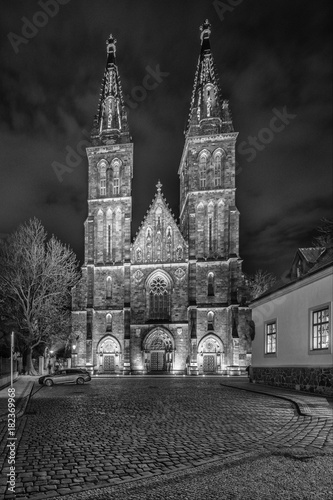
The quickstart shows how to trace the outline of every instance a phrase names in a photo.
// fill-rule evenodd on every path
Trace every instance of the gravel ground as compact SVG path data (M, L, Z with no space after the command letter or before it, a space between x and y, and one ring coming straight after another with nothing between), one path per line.
M329 452L312 451L301 449L288 449L284 448L269 456L243 460L236 465L232 463L217 463L178 473L158 478L140 481L140 485L131 483L102 490L96 490L75 495L66 496L66 500L74 499L105 500L288 500L331 500L333 496L333 451Z

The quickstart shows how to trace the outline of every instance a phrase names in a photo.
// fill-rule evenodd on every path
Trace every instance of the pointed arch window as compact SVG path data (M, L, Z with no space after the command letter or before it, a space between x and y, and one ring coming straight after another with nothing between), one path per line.
M216 155L215 159L214 178L214 186L217 187L221 186L221 172L222 158L220 153Z
M111 276L108 276L106 282L106 297L107 299L111 299L112 297L112 280Z
M107 260L110 261L112 260L112 213L110 209L110 207L107 211L106 216L106 248Z
M207 161L207 156L206 154L202 154L200 157L199 162L199 185L201 189L204 189L206 186L206 181Z
M165 278L160 275L158 275L152 279L149 284L149 315L150 319L160 320L165 319L169 319L170 314L169 310L170 296L170 292L168 284Z
M104 162L100 164L100 196L105 196L106 194L106 166L105 162Z
M213 273L212 272L208 274L208 296L214 296L215 294L215 278Z
M113 169L113 195L119 195L120 193L120 175L121 161L117 158L116 158L112 161L111 165Z
M112 316L109 312L106 316L106 331L108 332L112 332Z
M207 329L210 330L214 330L214 322L215 316L214 312L210 311L207 315Z
M103 228L104 230L103 225L104 215L103 213L100 209L97 214L97 259L99 262L103 260Z

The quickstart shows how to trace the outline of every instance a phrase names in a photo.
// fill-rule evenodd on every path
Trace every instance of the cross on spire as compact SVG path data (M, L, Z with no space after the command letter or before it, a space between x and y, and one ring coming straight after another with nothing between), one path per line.
M211 25L208 19L206 19L204 23L200 27L201 34L200 35L201 41L203 41L203 39L209 39L211 32Z
M162 183L161 183L159 179L158 182L156 185L157 189L157 193L160 194L161 194Z
M107 52L108 54L113 53L115 56L116 52L116 46L117 40L112 36L114 35L110 34L108 39L106 40Z

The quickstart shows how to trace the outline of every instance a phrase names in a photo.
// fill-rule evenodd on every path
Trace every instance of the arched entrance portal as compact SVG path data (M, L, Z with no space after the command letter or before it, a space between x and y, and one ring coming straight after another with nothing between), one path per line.
M122 357L121 347L117 339L111 336L107 336L102 339L99 343L97 347L98 367L98 371L102 373L116 373L121 371Z
M216 335L212 334L208 334L201 340L198 346L198 360L199 374L208 374L221 373L223 364L223 354L224 350L222 341Z
M147 373L155 374L168 373L172 372L174 361L174 341L171 333L164 329L160 328L156 328L148 333L143 342L143 360L146 372Z

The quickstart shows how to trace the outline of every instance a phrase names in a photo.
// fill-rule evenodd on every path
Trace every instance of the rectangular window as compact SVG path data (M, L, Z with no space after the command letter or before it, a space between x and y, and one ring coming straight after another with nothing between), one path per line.
M117 194L115 195L119 194L119 179L117 178L114 179L114 184L113 188L114 194Z
M266 323L265 328L265 353L268 354L274 354L276 353L277 331L276 322L274 321L275 322Z
M326 307L312 312L312 350L328 349L329 345L329 309L330 308Z

